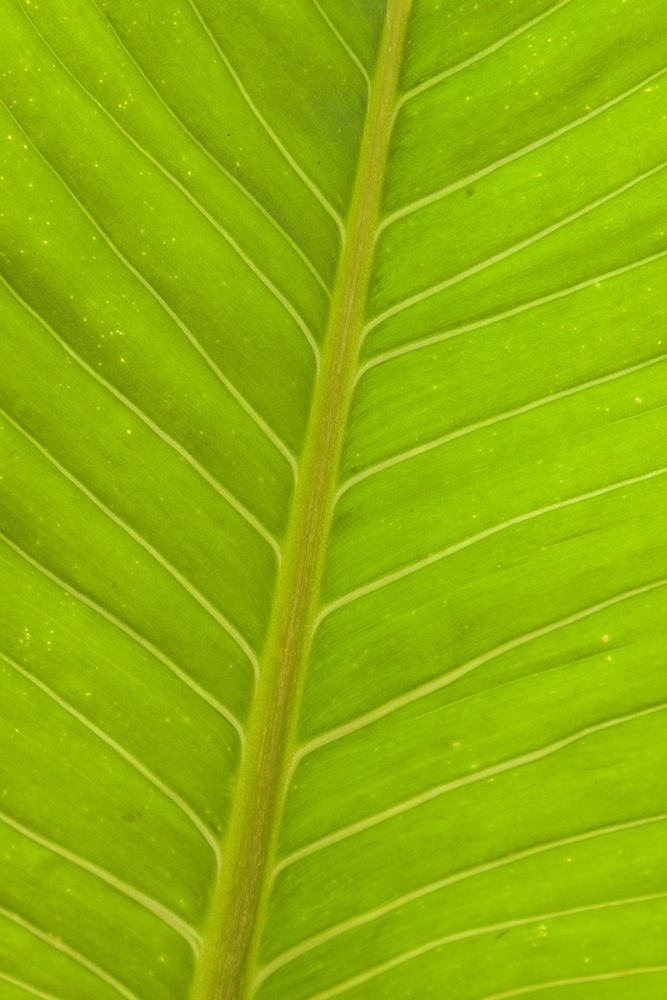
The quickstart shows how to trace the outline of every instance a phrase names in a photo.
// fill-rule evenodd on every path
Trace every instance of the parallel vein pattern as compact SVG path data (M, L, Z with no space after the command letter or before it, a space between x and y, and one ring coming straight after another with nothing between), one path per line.
M0 48L0 505L0 995L3 1000L430 1000L640 1000L667 995L664 739L667 700L666 357L667 46L661 0L497 0L472 4L427 0L290 0L289 4L228 0L52 0L3 0Z
M220 871L231 797L259 668L333 283L364 113L369 69L380 24L360 17L359 38L346 45L326 7L298 2L277 25L270 10L262 26L252 10L201 2L169 11L160 3L86 1L74 7L5 0L0 108L3 127L0 263L3 327L1 403L3 612L0 624L0 668L3 684L0 848L3 914L0 942L1 991L52 997L185 997L201 952L209 893ZM322 162L323 122L310 105L310 86L341 112L341 127ZM238 47L250 22L272 71L272 93ZM304 63L293 39L311 36L316 52L308 81L292 87ZM291 39L289 54L279 56L275 35Z
M603 31L582 3L499 4L477 11L472 31L461 10L418 1L413 4L359 365L312 652L253 996L302 1000L449 997L465 1000L522 995L643 998L647 974L663 989L666 872L662 847L665 796L657 764L667 695L661 666L665 637L665 477L664 283L667 244L653 207L667 195L664 162L653 141L665 135L664 43L648 41L657 8L604 7L611 24ZM452 52L435 63L435 36ZM604 992L619 979L627 992Z

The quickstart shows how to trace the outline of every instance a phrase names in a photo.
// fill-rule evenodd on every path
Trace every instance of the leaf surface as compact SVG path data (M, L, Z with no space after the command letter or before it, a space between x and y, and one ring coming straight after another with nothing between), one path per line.
M639 1000L667 997L667 903L665 747L667 546L665 541L667 193L664 8L660 0L451 0L290 0L289 4L226 0L53 0L2 0L0 302L1 511L0 722L0 1000L66 1000L441 1000Z

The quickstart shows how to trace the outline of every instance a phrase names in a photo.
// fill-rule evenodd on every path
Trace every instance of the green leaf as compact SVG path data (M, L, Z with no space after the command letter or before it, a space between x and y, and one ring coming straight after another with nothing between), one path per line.
M0 617L0 1000L383 1000L639 1000L667 997L666 716L667 299L665 35L663 0L289 0L2 0L0 213L2 611Z

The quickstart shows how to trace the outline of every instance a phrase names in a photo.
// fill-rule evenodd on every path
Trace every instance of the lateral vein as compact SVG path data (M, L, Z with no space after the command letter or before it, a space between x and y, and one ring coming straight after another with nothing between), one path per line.
M189 944L195 955L199 954L201 938L198 932L173 911L157 900L121 879L113 873L29 828L4 812L0 812L0 821L18 833L76 867L80 868L102 881L151 913L177 933Z
M73 706L63 699L50 687L26 670L12 658L0 650L0 659L26 681L41 691L44 695L114 752L151 785L182 812L202 837L214 854L219 865L219 848L215 835L206 823L183 797L160 778L138 758Z
M649 265L667 257L667 249L627 263L610 271L599 274L574 284L485 317L449 329L434 333L414 341L410 341L372 356L358 369L357 382L370 370L407 354L434 346L450 339L493 325L551 303L568 297L586 289L600 285L615 278Z
M133 627L84 593L75 588L35 559L5 535L0 532L0 538L7 546L32 567L79 602L100 616L146 651L156 660L161 663L221 716L229 722L237 732L242 744L244 739L244 732L240 723L227 708L197 682L169 657L150 641L136 631Z
M378 229L378 234L397 221L442 200L450 194L465 187L532 152L593 119L637 93L667 73L667 67L663 67L636 84L581 116L572 121L476 171L392 212L383 219Z
M180 127L227 180L234 185L284 239L300 258L326 296L330 299L331 291L324 279L304 250L275 217L257 196L255 195L230 171L221 162L195 134L180 115L166 100L148 75L139 61L122 38L106 13L101 9L97 0L92 0L115 38L148 86L168 113Z
M253 273L260 282L280 304L303 334L311 349L317 366L319 355L319 347L313 334L305 320L285 295L263 271L233 237L174 174L136 140L89 90L84 85L69 68L43 35L21 5L21 10L35 33L65 72L115 127L186 199L193 207L212 226Z
M403 93L396 107L397 112L406 104L416 97L486 58L490 55L502 49L509 43L524 34L537 25L551 17L560 10L572 2L572 0L561 0L552 7L543 12L481 50L475 53L464 60L438 73Z
M326 605L320 612L316 621L318 627L329 615L343 607L431 566L458 552L505 530L549 513L578 504L632 485L664 475L667 471L666 466L598 488L518 515L450 545L361 586Z
M634 906L667 898L667 892L660 892L593 903L496 923L442 936L396 956L310 998L310 1000L326 1000L338 996L399 966L446 945L484 935L526 926L539 922L546 922L622 906Z
M29 934L65 956L90 973L96 978L110 986L119 994L128 1000L142 1000L137 995L110 973L79 952L71 947L59 937L44 931L20 915L4 907L0 907L0 916L19 926Z
M344 221L324 193L292 155L253 100L235 68L224 51L219 41L211 29L194 0L188 0L194 14L226 69L247 106L261 127L285 160L320 204L336 225L340 236L344 237Z
M454 873L389 900L370 910L357 914L302 941L283 952L261 969L256 981L257 987L281 968L340 936L381 918L411 903L443 890L454 884L485 875L490 872L566 846L571 846L591 840L658 823L667 821L667 812L652 816L608 825L528 847Z
M667 586L667 577L646 584L632 588L506 641L482 653L463 664L396 697L314 738L300 747L294 755L293 768L306 756L320 748L367 727L408 705L448 686L482 666L514 650L624 602Z
M530 247L556 232L563 229L659 173L667 167L667 160L639 174L623 184L555 222L509 247L504 249L437 283L413 294L372 317L366 325L364 332L364 338L384 322L448 289Z
M576 732L539 748L461 776L427 790L415 796L318 839L284 857L274 869L274 877L295 863L395 818L453 791L540 761L545 758L602 731L667 710L667 702L662 702L650 707L587 726Z
M394 467L467 435L524 414L569 397L656 365L667 359L664 353L638 363L550 394L476 422L456 429L406 450L395 454L356 473L344 481L339 488L336 499L337 503L347 491L362 482Z

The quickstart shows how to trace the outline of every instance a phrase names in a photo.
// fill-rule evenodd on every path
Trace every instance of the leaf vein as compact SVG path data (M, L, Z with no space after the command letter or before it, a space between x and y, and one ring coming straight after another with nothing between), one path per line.
M393 819L460 788L475 784L500 774L505 774L537 762L599 732L665 711L667 707L667 702L662 702L644 709L615 717L593 725L586 726L576 732L537 749L478 770L429 789L422 793L320 838L284 857L275 868L275 875L301 860Z
M660 363L667 358L664 353L644 361L548 395L474 423L467 425L389 457L364 469L345 480L339 488L336 498L336 502L354 486L396 466L438 448L451 441L540 408L553 402L576 395L589 389L611 382Z
M335 25L318 0L312 0L313 5L329 28L332 34L358 70L364 81L368 92L370 92L371 84L370 78L366 68L357 54L349 43Z
M21 558L52 582L78 601L99 615L149 653L167 668L223 718L229 722L239 735L239 739L243 742L243 728L227 707L222 704L154 644L139 633L132 627L82 592L73 587L37 561L4 534L0 533L0 539Z
M344 223L342 218L312 178L307 174L287 148L256 105L218 40L207 23L194 0L187 0L225 68L229 74L250 111L286 161L337 226L340 238L344 240Z
M390 900L375 908L353 916L302 941L281 953L261 969L256 982L257 987L281 968L317 948L340 936L383 917L411 903L456 884L553 850L661 822L667 821L667 812L652 816L612 824L532 846L449 875Z
M326 1000L344 993L383 974L448 944L492 933L528 926L537 922L546 922L617 907L638 905L667 898L667 893L663 892L598 902L506 921L445 935L398 955L339 984L331 989L320 992L310 1000Z
M480 1000L509 1000L509 998L530 993L558 987L608 981L639 975L657 974L667 972L667 964L658 966L648 966L583 976L573 977L533 984L480 998Z
M147 552L157 564L161 566L226 633L232 637L234 627L224 614L183 574L154 546L127 522L120 517L93 492L62 464L34 437L0 406L0 414L27 440L35 447L60 474L70 482L110 520ZM237 720L234 727L238 734L241 726Z
M634 261L620 267L584 280L580 282L497 313L448 330L441 331L415 341L409 342L387 350L368 359L360 368L357 375L357 382L371 369L407 354L433 346L445 341L498 323L549 303L563 299L584 290L643 267L667 257L667 249Z
M113 751L183 813L208 845L214 854L217 864L221 861L217 838L204 820L183 797L160 778L137 757L90 720L86 716L63 699L51 688L22 667L4 652L0 651L0 660L4 661L8 666L44 694L66 713Z
M10 292L25 309L85 372L100 384L119 402L133 414L184 461L256 531L275 553L277 561L280 561L281 553L279 542L258 519L186 449L109 381L91 367L46 320L43 316L24 299L9 282L4 274L0 274L0 278ZM242 639L243 645L236 639L238 643L252 662L255 655L251 650L244 648L248 644Z
M0 972L0 981L4 982L22 991L28 995L40 998L40 1000L64 1000L64 998L57 997L53 994L45 992L35 986L8 974L4 972Z
M329 730L305 743L295 752L292 765L293 770L303 758L320 748L367 727L406 706L446 687L487 663L523 646L635 597L649 593L667 585L667 577L653 582L630 589L500 644L448 672L407 691L343 724Z
M619 187L587 204L583 207L513 245L473 265L454 275L416 293L389 307L370 319L364 329L364 338L385 321L421 303L502 261L534 245L554 233L563 229L625 193L634 187L664 170L667 165L667 160L634 177Z
M600 488L559 501L516 516L486 529L368 583L331 602L323 608L316 620L315 629L329 615L343 607L435 564L455 553L512 527L554 511L562 509L663 475L667 472L667 467L661 467L647 473L612 483Z
M100 110L119 132L178 190L203 218L218 232L237 255L290 316L305 338L313 353L316 366L319 358L319 347L313 334L305 320L286 296L262 270L234 238L180 181L151 153L140 144L81 82L58 55L50 44L39 31L21 4L21 9L35 33L67 74Z
M181 116L163 96L145 70L142 65L115 28L107 14L99 6L98 0L92 0L120 46L132 62L141 76L168 113L226 179L230 181L263 216L297 254L327 297L330 297L331 291L324 279L304 250L258 197L251 192L233 172L229 171L208 147L189 127Z
M442 200L450 194L464 188L503 167L531 153L604 113L629 97L634 95L665 74L667 67L663 67L631 87L569 123L539 138L502 158L407 205L385 216L378 227L377 236L385 229L396 222Z
M0 916L19 926L28 933L67 957L101 981L110 986L127 1000L140 1000L140 998L114 976L79 952L72 948L61 939L39 928L18 914L0 906Z
M407 91L402 96L397 105L397 112L403 106L424 92L486 58L550 17L572 2L572 0L561 0L552 7L531 19L493 43L461 62L431 77Z
M16 832L71 864L87 872L105 883L154 915L178 934L189 944L196 956L199 952L201 938L197 931L174 912L154 898L121 879L113 873L27 827L4 812L0 812L0 821Z

